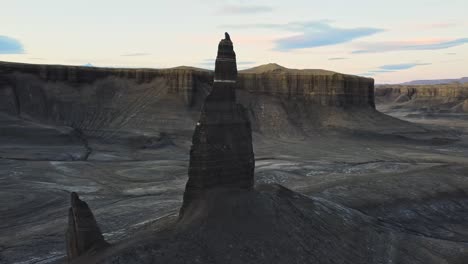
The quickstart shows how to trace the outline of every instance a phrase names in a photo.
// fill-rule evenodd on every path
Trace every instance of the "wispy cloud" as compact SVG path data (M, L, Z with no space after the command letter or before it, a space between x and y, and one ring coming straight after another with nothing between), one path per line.
M410 69L418 66L431 65L431 63L403 63L401 64L396 64L384 65L379 67L380 70L390 71L394 71Z
M310 48L333 45L345 43L363 37L375 34L383 30L372 28L359 28L349 29L335 28L331 27L325 30L311 30L307 29L307 31L301 34L294 36L280 39L276 41L276 50L283 51L287 51L297 49Z
M349 58L341 57L336 57L332 58L327 59L330 61L342 60L346 60Z
M333 21L327 20L314 20L316 21L297 22L293 22L281 24L270 23L246 24L229 24L221 25L222 28L236 28L240 29L245 28L255 28L272 29L276 29L286 31L291 31L295 32L302 31L306 27L323 27L323 25L327 25Z
M453 47L462 45L468 43L468 38L459 38L459 39L440 41L442 40L435 40L423 41L419 40L409 41L382 42L370 43L360 43L360 49L352 52L356 54L367 53L376 53L396 51L413 50L436 50L445 49Z
M253 14L269 12L273 11L273 8L269 6L261 5L224 5L219 11L220 13L227 14Z
M132 56L130 57L137 56L148 56L152 54L148 53L126 53L128 54L123 54L120 56L125 56L129 57Z
M385 73L391 73L404 70L410 69L418 66L431 65L431 63L403 63L399 64L392 64L384 65L377 67L377 69L370 70L364 73L363 73L357 75L366 76L373 76Z
M373 73L385 73L394 72L397 70L389 70L380 69L376 70L371 70L368 72Z
M232 25L226 25L226 27L237 28L258 28L280 30L297 33L296 35L291 36L274 40L275 46L275 50L282 51L289 51L298 49L311 48L333 45L349 42L356 39L372 35L384 31L384 29L367 27L344 28L332 26L328 20L321 20L319 21L295 22L284 24L254 24Z
M0 54L23 54L24 50L23 46L20 41L10 37L0 35Z

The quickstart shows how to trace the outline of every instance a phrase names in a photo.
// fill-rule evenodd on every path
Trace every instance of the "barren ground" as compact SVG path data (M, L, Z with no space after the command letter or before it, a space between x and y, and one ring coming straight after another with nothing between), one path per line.
M1 115L0 127L3 134L0 141L0 263L56 263L65 255L65 231L70 192L75 191L90 205L107 240L111 242L120 240L145 223L169 215L176 214L181 203L184 186L187 179L189 141L158 142L148 147L137 149L130 145L89 139L85 141L65 127L52 127L24 121L5 115ZM410 233L441 241L454 242L466 250L468 245L468 116L463 114L442 114L436 115L381 109L388 114L423 125L439 132L428 135L382 134L318 129L315 135L306 139L294 139L271 137L254 134L254 146L256 158L256 183L275 182L317 199L325 199L356 210L387 223L403 228ZM73 157L76 161L66 161Z

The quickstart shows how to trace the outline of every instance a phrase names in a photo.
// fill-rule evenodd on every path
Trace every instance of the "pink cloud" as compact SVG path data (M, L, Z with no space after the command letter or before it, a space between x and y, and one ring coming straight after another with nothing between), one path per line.
M466 44L468 42L468 38L450 39L443 39L432 38L428 39L417 39L405 41L395 41L373 42L359 43L357 44L358 50L353 51L353 53L374 53L395 51L408 50L436 50L445 49Z

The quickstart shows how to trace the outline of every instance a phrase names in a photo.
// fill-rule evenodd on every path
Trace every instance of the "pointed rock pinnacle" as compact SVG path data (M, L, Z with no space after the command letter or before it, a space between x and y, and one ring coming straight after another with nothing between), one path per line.
M105 241L99 228L92 212L86 202L81 201L77 193L73 192L71 194L71 206L69 210L68 226L66 231L67 249L68 260L69 262L85 253L91 249L109 245Z
M236 58L231 40L226 32L226 39L220 40L216 61L214 82L213 89L206 99L201 114L199 121L195 127L190 154L189 176L184 195L184 203L181 210L181 216L184 210L193 200L202 199L204 192L209 189L220 188L252 189L254 181L254 156L253 152L251 128L248 116L243 106L236 103L235 91L237 75Z

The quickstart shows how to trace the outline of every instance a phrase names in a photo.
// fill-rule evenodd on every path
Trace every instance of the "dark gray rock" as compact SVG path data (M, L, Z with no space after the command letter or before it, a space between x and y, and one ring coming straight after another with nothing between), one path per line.
M220 41L217 55L213 89L206 99L201 114L200 119L195 128L190 155L189 176L184 195L184 204L180 213L195 199L199 199L201 193L208 189L222 187L252 189L254 182L254 168L255 164L252 143L252 134L249 120L245 110L242 105L236 103L236 97L235 93L237 74L236 60L232 42L226 33L226 38Z
M86 202L80 200L78 194L72 191L71 196L71 206L69 210L68 227L67 226L66 239L68 260L70 261L92 250L100 249L108 245L104 239L95 219L94 216Z

